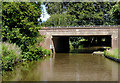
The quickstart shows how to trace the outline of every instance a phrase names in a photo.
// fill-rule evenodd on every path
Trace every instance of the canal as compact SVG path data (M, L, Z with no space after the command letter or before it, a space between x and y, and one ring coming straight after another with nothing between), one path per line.
M26 63L22 63L18 65L16 65L13 71L11 71L3 72L3 75L2 80L5 81L118 81L118 63L115 62L106 58L103 56L97 55L93 55L90 53L56 53L55 56L46 58L46 59L38 61L30 62Z

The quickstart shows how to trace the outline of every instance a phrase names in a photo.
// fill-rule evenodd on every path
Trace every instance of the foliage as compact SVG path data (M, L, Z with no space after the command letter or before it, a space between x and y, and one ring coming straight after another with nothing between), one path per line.
M42 23L42 26L53 26L51 27L56 26L71 26L71 24L72 20L73 20L71 16L66 14L66 13L62 14L55 14L51 15L51 16L47 21Z
M41 47L42 46L31 46L30 48L29 46L29 51L27 52L23 52L23 55L25 56L21 57L25 60L31 60L29 61L37 60L44 56L45 55L50 55L50 51Z
M1 44L2 50L0 51L2 55L2 66L3 70L12 70L13 69L13 65L18 62L22 60L22 55L21 54L22 52L20 47L19 47L15 44L5 43L3 43Z
M28 49L31 49L27 52L23 52L23 56L22 53L22 51L20 47L19 47L15 44L6 43L2 43L0 47L2 47L2 51L1 49L0 51L2 54L2 64L3 70L13 70L14 65L20 61L24 61L29 60L30 61L37 60L44 56L45 55L50 55L50 50L44 49L40 47L30 46L32 47Z
M71 2L69 5L67 12L69 14L74 17L73 23L74 21L75 25L96 25L94 24L98 25L99 24L100 25L101 24L103 19L102 20L103 12L100 10L97 10L98 9L99 9L99 7L97 4L98 7L94 8L96 7L93 5L95 3L87 2L81 3L83 2L79 3L75 3ZM93 20L98 20L98 22L96 21ZM96 8L96 11L95 10ZM96 22L98 23L95 23Z
M80 45L80 41L84 38L80 37L71 37L69 38L72 49L73 47L74 49L79 47Z
M41 47L34 47L32 46L30 47L28 52L23 52L23 56L24 54L23 59L26 60L31 60L29 61L37 60L41 57L43 56L42 49Z
M3 2L2 7L2 18L3 22L2 31L2 36L3 42L7 42L16 44L17 45L21 48L22 52L21 50L23 57L22 55L22 60L28 60L32 61L33 60L37 60L45 54L49 54L49 51L45 50L44 52L43 50L39 45L40 42L43 41L44 37L40 35L39 34L38 30L41 28L37 26L39 23L38 18L40 18L41 12L41 6L40 8L41 3L39 1L38 3L32 2ZM3 57L3 60L6 61L3 68L10 69L10 68L12 69L14 61L17 55L16 53L16 55L11 51L9 56L5 57ZM4 52L3 50L3 53L9 53L10 52L6 52L7 47L6 49L5 47L2 49L6 51ZM13 48L17 51L15 53L18 51L16 50L18 47L15 49L15 48L12 44L11 48ZM2 54L4 55L6 54ZM13 57L10 57L11 56Z
M119 59L119 57L120 49L114 49L112 50L104 51L104 54L107 56L109 56Z
M45 2L43 3L47 6L47 10L50 15L61 14L67 10L66 6L67 6L68 3L66 2Z
M66 22L69 22L68 26L73 26L88 25L112 25L116 24L112 22L113 19L111 17L110 11L112 8L116 10L118 9L112 7L117 3L115 2L48 2L44 4L47 6L47 10L48 12L52 17L48 19L49 20L45 23L50 25L47 26L66 26ZM65 18L61 21L60 22L61 16ZM53 22L55 24L49 24L49 21L51 23ZM68 16L72 18L70 18L66 17ZM114 13L117 14L117 12ZM57 22L54 22L55 21Z
M120 23L120 2L119 2L113 6L109 13L111 15L111 19L113 23L114 24L119 25Z
M69 47L74 48L78 48L85 47L98 46L107 46L111 47L111 37L109 36L85 36L87 37L83 36L85 37L70 37L69 39L71 46Z
M50 50L44 49L42 49L43 55L50 55Z
M38 30L41 28L37 27L36 27L39 22L38 21L39 16L40 18L41 11L40 7L40 3L37 3L37 4L33 2L7 2L3 2L2 7L3 5L2 10L3 8L2 13L3 13L2 18L3 22L2 33L3 41L7 41L11 43L15 43L19 46L20 46L23 52L27 52L29 51L29 47L33 46L34 45L38 42L37 38L39 35Z

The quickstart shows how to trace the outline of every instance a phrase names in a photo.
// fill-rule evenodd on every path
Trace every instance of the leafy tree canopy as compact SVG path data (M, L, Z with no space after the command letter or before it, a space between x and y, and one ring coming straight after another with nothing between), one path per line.
M111 19L114 24L115 22L115 25L120 25L120 2L119 2L113 6L109 13L111 15Z
M29 47L31 47L33 45L37 42L38 30L39 28L36 27L38 23L38 18L40 17L41 11L40 4L42 3L37 3L37 4L33 2L3 2L2 7L2 21L3 19L2 24L3 22L2 31L2 35L3 41L7 41L11 43L15 43L20 46L23 51L29 51Z
M118 4L116 5L120 5L115 2L49 2L44 4L47 6L47 9L48 13L51 15L51 19L50 17L47 22L48 24L47 26L53 26L54 23L54 26L66 26L66 19L68 22L69 20L68 26L73 26L90 25L111 25L116 24L115 22L117 21L111 22L114 20L111 18L111 14L109 14L111 9L115 11L111 11L112 12L114 12L114 14L118 14L118 15L115 15L112 14L114 18L115 17L119 17L117 16L120 14L118 13L119 9L116 10L116 6L114 5ZM54 22L55 20L59 21L55 23ZM49 25L49 21L51 23L53 24ZM61 17L65 19L61 20L60 19L62 18ZM70 16L72 18L69 18ZM67 17L68 15L69 17ZM63 24L64 22L65 24ZM62 15L59 15L60 14ZM70 21L71 20L73 21Z

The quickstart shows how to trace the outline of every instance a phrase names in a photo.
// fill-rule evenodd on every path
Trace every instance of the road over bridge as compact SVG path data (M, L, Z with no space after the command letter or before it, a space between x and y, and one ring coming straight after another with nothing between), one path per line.
M103 26L105 27L101 26L103 27L97 26L93 26L95 27L73 27L65 28L67 27L56 28L58 27L50 28L41 28L43 29L39 30L39 32L41 35L45 35L46 38L45 39L42 43L41 41L42 48L43 47L47 49L50 49L50 45L54 45L53 46L55 50L55 52L65 52L69 51L69 38L67 37L76 36L99 36L97 37L102 36L107 36L111 38L111 45L112 49L117 48L120 46L118 43L119 39L120 38L118 38L120 34L119 35L120 30L120 26Z

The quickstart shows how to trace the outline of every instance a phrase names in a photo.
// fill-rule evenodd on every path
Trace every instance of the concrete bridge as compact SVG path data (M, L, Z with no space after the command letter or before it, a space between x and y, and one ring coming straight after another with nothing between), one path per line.
M117 45L119 45L118 43L119 39L118 41L119 38L118 37L120 30L119 31L120 26L107 26L103 27L97 26L93 26L95 27L77 27L63 28L65 27L59 28L56 27L52 28L41 28L43 29L39 30L39 32L41 35L45 35L45 40L39 44L43 45L41 46L47 49L50 49L50 45L52 44L55 50L55 52L68 52L69 50L69 37L74 36L98 36L98 37L101 36L107 36L111 38L110 41L111 39L111 45L112 49L120 47Z

